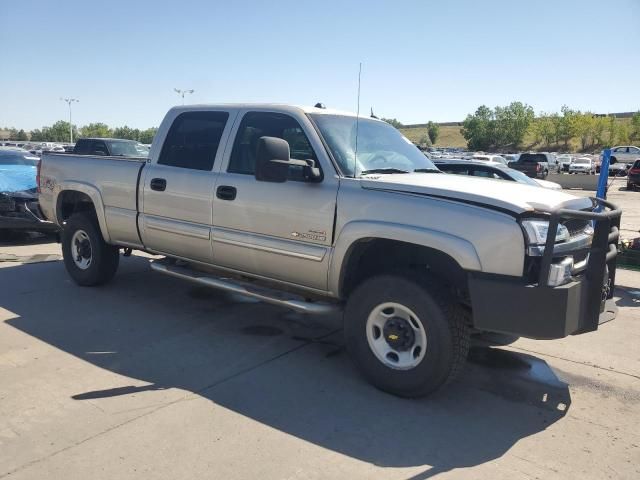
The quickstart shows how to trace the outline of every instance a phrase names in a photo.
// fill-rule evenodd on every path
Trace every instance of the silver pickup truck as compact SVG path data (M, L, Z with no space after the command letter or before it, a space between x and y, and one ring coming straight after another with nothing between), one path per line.
M150 263L153 270L189 281L243 294L301 312L322 314L343 310L346 347L359 369L376 387L401 396L424 396L449 382L464 364L471 335L495 332L547 340L595 330L609 313L615 278L615 257L621 211L601 199L578 198L562 192L522 184L444 174L394 127L381 121L315 107L240 104L179 107L170 109L160 127L147 159L45 153L39 171L40 205L46 217L61 226L65 268L77 284L91 287L111 280L118 267L120 251L141 250L166 256Z

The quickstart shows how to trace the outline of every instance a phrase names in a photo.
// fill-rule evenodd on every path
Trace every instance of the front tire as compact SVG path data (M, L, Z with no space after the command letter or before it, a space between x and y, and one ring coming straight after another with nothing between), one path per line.
M67 220L62 233L62 248L64 263L67 271L76 284L83 286L94 286L106 283L112 279L116 272L119 264L119 249L105 242L100 231L96 218L88 213L83 212L74 214Z
M373 385L382 390L403 397L417 397L424 396L437 390L454 379L466 361L469 345L469 333L464 314L447 291L426 275L399 275L383 274L366 280L358 286L348 299L345 311L345 341L347 349L356 366Z

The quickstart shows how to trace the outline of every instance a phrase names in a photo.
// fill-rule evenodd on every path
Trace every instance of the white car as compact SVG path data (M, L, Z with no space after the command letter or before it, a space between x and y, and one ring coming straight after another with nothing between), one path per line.
M618 146L612 148L610 160L610 164L621 163L632 163L636 160L640 158L640 147L634 146Z
M481 155L475 154L477 155L473 155L472 159L478 161L482 161L492 163L498 163L507 166L508 162L505 158L499 155L491 155L489 154L485 155Z
M573 161L573 157L570 155L563 154L565 155L560 155L557 157L558 165L558 170L568 172L570 166Z
M595 174L596 167L595 162L591 159L587 157L579 157L572 162L569 166L569 174L576 173Z

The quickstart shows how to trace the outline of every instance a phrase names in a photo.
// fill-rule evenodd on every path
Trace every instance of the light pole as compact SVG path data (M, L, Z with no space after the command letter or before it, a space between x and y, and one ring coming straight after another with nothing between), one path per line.
M72 122L72 117L71 104L74 102L79 102L79 100L74 98L64 98L60 97L60 100L65 102L68 104L69 110L69 124L70 132L69 130L70 136L70 143L73 144Z
M175 88L174 87L174 91L182 97L182 103L184 106L184 102L185 94L193 94L195 90L191 89L187 90L182 90Z

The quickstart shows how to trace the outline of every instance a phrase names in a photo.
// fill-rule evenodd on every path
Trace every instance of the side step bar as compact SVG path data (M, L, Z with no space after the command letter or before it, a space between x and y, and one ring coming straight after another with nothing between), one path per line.
M151 268L155 271L186 280L202 285L238 294L272 304L284 307L301 313L321 315L334 313L339 311L339 305L328 303L306 301L302 299L296 299L293 295L284 297L282 292L252 285L238 280L218 277L184 267L168 264L161 260L150 262Z

